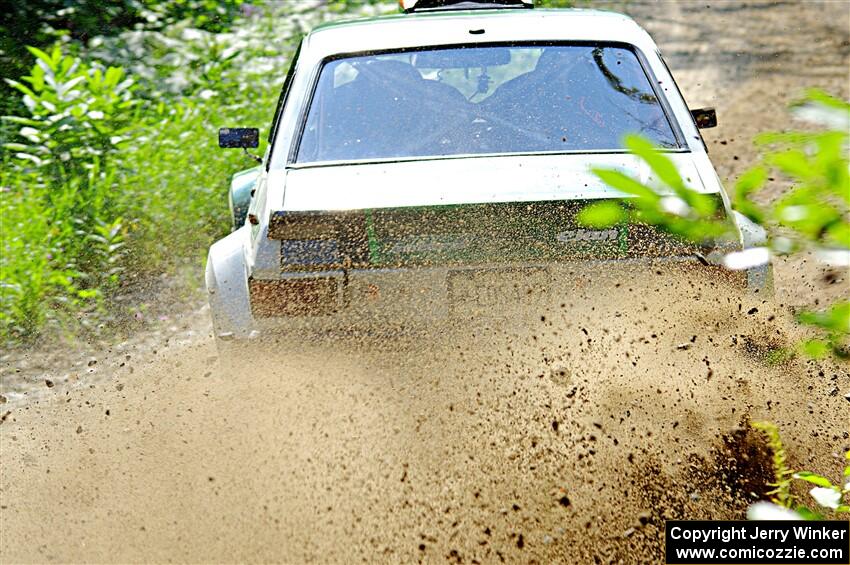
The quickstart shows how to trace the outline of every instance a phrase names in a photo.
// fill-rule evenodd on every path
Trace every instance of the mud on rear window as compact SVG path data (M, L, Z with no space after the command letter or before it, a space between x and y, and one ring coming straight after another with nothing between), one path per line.
M481 154L623 151L623 135L639 132L662 147L680 148L669 119L636 52L620 44L578 44L512 45L423 49L343 57L324 62L305 120L296 159L297 163L336 162Z

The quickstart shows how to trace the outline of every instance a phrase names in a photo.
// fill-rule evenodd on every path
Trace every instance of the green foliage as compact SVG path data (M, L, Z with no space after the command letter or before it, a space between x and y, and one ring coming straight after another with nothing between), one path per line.
M139 4L134 0L28 0L17 2L6 2L0 12L0 78L20 77L30 66L27 46L45 47L53 44L61 33L83 41L93 36L132 25L136 20L135 12ZM0 84L0 114L18 113L23 110L20 100L6 84Z
M791 479L793 472L787 466L787 458L778 428L774 423L764 421L751 423L753 428L762 432L766 437L768 441L768 445L771 450L774 476L774 482L769 485L774 488L768 493L772 498L773 502L787 508L791 508L794 500L790 491Z
M647 140L638 136L626 136L625 143L628 149L647 163L653 172L653 178L646 184L618 170L598 168L592 171L605 183L630 197L620 205L612 203L600 205L579 217L580 221L589 221L596 228L621 222L627 219L631 222L651 224L662 227L671 233L692 241L701 242L709 238L723 236L729 232L728 223L716 219L716 202L710 197L690 188L671 160L661 153Z
M0 13L0 78L19 77L30 67L26 45L44 49L60 39L72 42L74 49L94 38L112 35L130 29L166 29L186 19L193 27L213 32L225 31L243 13L259 9L262 0L253 0L250 6L244 5L243 0L28 0L6 3ZM0 114L17 114L22 112L20 101L6 84L0 84ZM6 130L0 130L0 143L4 140Z
M330 12L337 14L343 14L375 6L387 5L388 4L393 5L397 10L401 10L399 3L397 1L387 0L328 0L327 5Z
M243 0L171 0L166 2L159 0L142 0L143 9L139 11L139 15L146 21L148 27L162 28L180 22L190 22L193 27L207 31L217 33L228 30L236 18L244 12L249 12L253 9L258 9L262 2L252 1L250 6Z
M791 109L797 116L820 127L820 131L802 131L761 134L756 140L766 151L762 161L744 173L737 181L732 192L733 206L741 213L767 230L769 237L767 245L772 255L781 255L810 250L829 263L837 254L840 265L850 252L850 117L850 104L818 91L809 91L805 99ZM689 187L669 158L643 138L632 136L626 139L627 148L651 168L652 178L645 183L616 169L595 169L594 173L605 183L627 195L622 205L598 204L590 206L580 213L578 221L597 228L625 221L640 222L658 226L680 237L697 243L729 236L729 221L718 217L715 201ZM804 312L798 315L798 322L814 329L821 335L802 343L801 350L814 358L830 354L840 357L850 356L850 301L841 300L821 312ZM762 193L772 172L791 180L791 187L779 199L765 205Z
M398 2L394 0L328 0L327 5L329 10L334 13L349 13L364 7L379 6L390 4L395 6L399 6ZM542 8L571 8L576 6L577 0L534 0L535 7ZM588 0L578 0L582 3L588 3Z
M228 225L226 190L228 177L243 163L239 154L219 150L214 133L218 127L238 123L256 124L269 120L274 105L270 92L253 111L234 111L217 99L202 100L183 98L173 105L159 104L149 109L145 116L146 129L122 160L123 195L121 212L128 232L126 267L139 274L161 271L189 260L201 261L210 242L226 233Z
M55 330L72 321L74 314L89 310L95 297L92 292L78 287L77 282L83 275L70 263L64 263L60 258L64 253L64 237L70 229L54 223L54 217L42 194L11 190L6 184L9 178L2 178L3 187L0 191L0 216L3 226L0 230L0 332L3 337L30 338L49 327Z
M846 340L850 332L850 301L844 300L835 303L825 310L819 311L803 311L796 316L799 323L817 328L823 336L822 338L806 340L802 346L804 351L810 356L816 358L823 357L831 353L843 358L848 356Z
M621 205L615 202L607 201L603 201L586 206L580 211L577 218L580 223L589 227L598 228L603 228L622 223L627 217L626 212Z
M206 109L193 106L193 100L153 106L136 97L134 85L119 67L84 62L55 48L48 53L32 48L35 63L29 76L11 83L22 95L28 114L4 118L19 127L19 138L7 145L4 186L0 201L4 225L15 229L3 229L2 270L0 338L29 341L50 327L62 334L63 328L82 329L98 316L77 316L103 312L107 299L120 287L125 270L162 268L164 257L175 262L225 230L225 201L220 192L228 173L227 156L214 150ZM218 178L222 181L198 186L198 178ZM186 143L192 137L203 141Z
M11 86L23 94L23 101L29 112L28 116L4 116L4 120L22 126L19 130L20 142L5 144L5 148L15 152L13 164L20 169L34 169L44 182L54 182L74 178L83 178L96 163L103 165L103 161L118 150L130 135L135 117L132 112L135 101L132 94L132 80L125 78L122 69L114 67L103 68L83 64L79 59L63 54L58 44L49 54L34 47L27 48L37 58L30 74L19 81L7 80Z
M813 246L817 249L850 249L850 175L848 155L850 144L850 104L817 91L810 91L805 99L792 107L792 112L801 118L824 129L814 132L769 133L758 136L755 141L768 150L763 166L750 172L748 177L742 177L736 186L735 202L740 211L754 220L772 228L779 240L779 252L786 253ZM767 168L775 170L790 180L793 186L778 201L768 205L759 205L754 197L765 185Z
M0 336L27 339L36 336L45 324L59 326L69 323L79 311L99 308L105 292L116 285L120 271L120 232L118 178L113 161L134 135L137 102L133 97L132 84L119 68L85 64L80 59L67 55L57 46L48 53L35 48L29 48L36 60L29 75L18 81L8 81L22 96L28 115L4 116L4 120L19 127L18 139L4 146L8 151L4 165L5 177L0 202L4 224L15 228L4 229L0 262L3 285L0 297L4 315L0 320Z
M27 75L6 84L18 101L2 124L6 126L5 150L0 157L0 326L0 341L22 342L45 336L97 332L103 321L120 316L115 310L129 283L191 264L200 266L210 242L225 234L229 228L226 189L230 174L247 163L240 154L219 150L214 132L220 126L269 124L291 52L306 29L333 15L328 8L307 3L281 3L273 9L256 9L257 3L192 1L168 3L132 1L141 21L88 39L87 47L72 41L53 46L55 35L47 35L51 48L20 49L27 68L9 76ZM349 7L348 16L395 10L395 3L382 2ZM218 14L210 20L198 19L207 8ZM247 15L234 26L223 25L240 13ZM109 18L110 2L105 2L103 18Z
M846 465L843 471L844 486L837 485L822 475L807 471L794 472L788 468L784 445L781 440L778 427L770 422L756 422L751 425L765 434L772 453L775 481L771 484L774 488L770 493L774 504L793 511L797 518L811 520L823 519L823 512L850 513L850 504L847 499L850 494L850 451L845 453ZM814 510L799 502L798 498L791 493L791 485L794 480L803 481L816 486L808 492L818 506L818 510ZM757 511L749 513L755 519L760 519L758 509L755 504L751 509ZM773 518L769 516L765 519Z
M111 290L118 286L120 277L124 270L121 262L124 257L126 250L125 236L123 234L123 219L119 217L109 222L97 219L91 233L86 233L86 240L91 247L98 269L91 274L95 279L92 285L96 288L107 290Z

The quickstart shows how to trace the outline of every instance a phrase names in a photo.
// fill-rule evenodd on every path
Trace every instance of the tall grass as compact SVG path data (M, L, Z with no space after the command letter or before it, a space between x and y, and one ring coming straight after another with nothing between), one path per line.
M25 110L2 121L17 132L14 139L5 145L0 166L0 342L27 343L44 336L72 335L97 331L103 320L119 316L113 296L133 280L169 272L188 261L199 265L210 243L228 231L227 187L230 174L252 165L237 153L218 150L215 131L222 126L268 126L292 50L303 33L325 19L395 10L395 3L354 3L340 7L317 2L275 3L272 8L251 7L227 29L203 29L191 18L157 29L132 29L107 37L95 37L86 46L64 42L45 50L31 49L31 72L8 82L20 94Z

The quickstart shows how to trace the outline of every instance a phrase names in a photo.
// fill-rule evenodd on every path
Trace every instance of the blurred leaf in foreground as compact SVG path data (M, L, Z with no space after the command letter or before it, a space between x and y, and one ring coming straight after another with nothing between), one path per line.
M811 250L819 260L830 265L847 269L850 261L850 104L817 90L808 91L804 100L792 106L792 115L821 128L820 130L761 134L755 141L766 150L761 161L739 177L731 193L733 208L768 232L768 240L764 246L732 252L726 256L723 264L732 269L744 269L768 262L774 257ZM592 204L579 214L579 221L590 227L602 227L626 221L650 224L697 244L729 234L729 220L718 217L715 200L688 186L669 157L641 136L628 136L625 141L627 148L649 166L653 175L647 183L616 169L592 169L602 181L626 195L620 203ZM802 350L811 356L820 357L830 352L839 357L847 357L850 334L850 300L843 299L821 312L804 312L798 316L798 322L819 331L820 336L802 344ZM781 196L770 201L762 192L772 173L785 177L792 185Z

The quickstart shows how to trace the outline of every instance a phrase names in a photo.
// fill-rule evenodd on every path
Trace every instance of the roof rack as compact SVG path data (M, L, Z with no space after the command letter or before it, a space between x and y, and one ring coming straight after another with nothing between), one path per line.
M399 4L405 13L421 12L480 9L509 8L534 8L534 0L399 0Z

